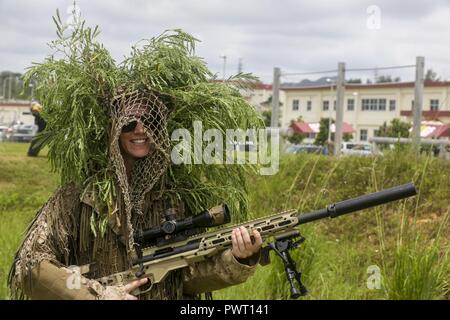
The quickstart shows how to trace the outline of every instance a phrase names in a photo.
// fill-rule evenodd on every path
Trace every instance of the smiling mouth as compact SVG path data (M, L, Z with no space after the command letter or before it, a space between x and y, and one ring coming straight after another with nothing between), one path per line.
M149 140L148 138L143 138L139 139L131 139L130 141L133 145L140 146L147 144Z

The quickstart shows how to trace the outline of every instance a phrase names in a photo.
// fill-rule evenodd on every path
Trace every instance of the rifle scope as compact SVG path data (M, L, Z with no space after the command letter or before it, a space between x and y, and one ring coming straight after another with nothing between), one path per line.
M135 238L139 242L145 242L176 233L189 229L203 227L210 227L222 225L230 222L231 218L228 206L225 203L207 210L205 210L196 215L187 217L182 219L175 220L175 216L172 208L165 211L165 221L159 226L154 227L144 230L135 232Z

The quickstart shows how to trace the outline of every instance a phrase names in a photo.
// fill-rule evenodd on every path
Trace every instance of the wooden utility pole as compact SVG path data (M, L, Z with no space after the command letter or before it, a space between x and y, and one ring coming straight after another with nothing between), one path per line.
M281 73L280 68L276 67L274 69L272 91L273 89L272 98L272 108L271 123L271 127L278 128L279 126L279 108L280 110L279 101L279 93L280 83Z
M336 113L335 132L334 155L338 157L341 153L341 148L343 133L342 135L343 127L343 119L344 105L345 83L345 62L338 62L338 75L336 85L337 98L336 105Z
M413 121L412 140L414 147L418 151L420 148L420 136L421 118L423 106L424 79L424 57L416 57L416 67L415 88L415 92L413 110Z
M10 82L9 80L9 93L8 97L10 101L11 100L12 92L12 82L13 78L12 73L9 78Z

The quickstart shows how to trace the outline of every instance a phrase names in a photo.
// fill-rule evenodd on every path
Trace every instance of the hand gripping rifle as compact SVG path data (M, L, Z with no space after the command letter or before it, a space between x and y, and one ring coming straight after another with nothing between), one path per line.
M308 293L301 281L301 274L289 252L296 248L305 240L296 228L299 225L328 217L333 218L346 214L416 195L416 190L414 184L410 183L388 189L335 203L330 205L323 209L299 215L297 210L290 210L246 222L235 226L224 228L209 232L201 232L206 227L215 226L230 222L230 214L226 205L218 206L187 218L176 220L172 208L165 211L165 220L161 225L137 233L135 237L137 244L133 267L125 271L97 279L103 285L114 285L125 284L140 278L149 278L149 285L145 291L139 288L132 292L138 294L149 291L153 285L162 281L170 271L186 267L194 263L205 259L231 247L232 246L231 235L233 229L240 226L247 228L250 233L254 229L259 231L264 241L272 237L275 240L262 249L262 260L268 259L268 253L272 250L282 259L287 277L291 288L291 298L297 298Z

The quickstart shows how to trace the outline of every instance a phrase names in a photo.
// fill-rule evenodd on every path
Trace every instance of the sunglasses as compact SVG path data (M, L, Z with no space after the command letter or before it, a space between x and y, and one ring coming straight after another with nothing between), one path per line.
M130 132L134 131L138 123L138 121L144 125L144 127L148 127L149 126L151 121L150 122L148 118L141 117L139 120L134 120L130 122L126 125L122 127L122 132Z
M133 120L135 121L132 121L126 125L122 127L122 132L130 132L134 131L137 125L138 121L137 120Z

